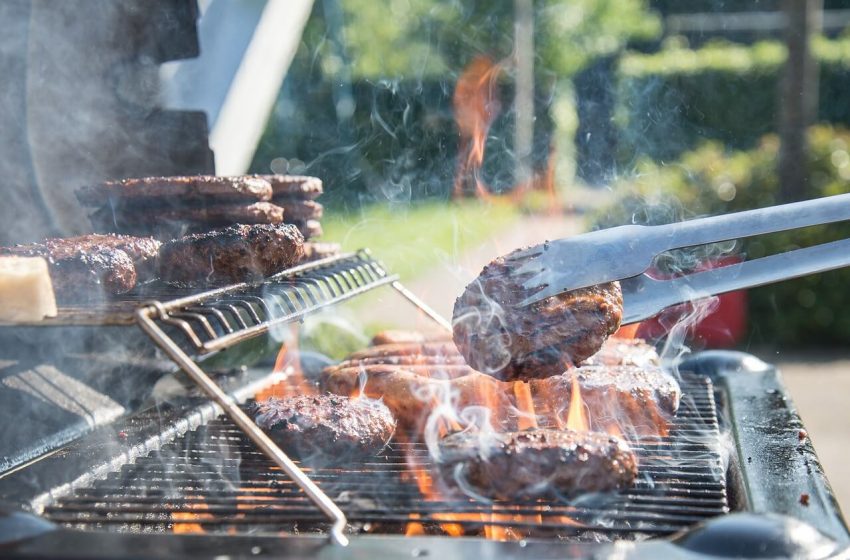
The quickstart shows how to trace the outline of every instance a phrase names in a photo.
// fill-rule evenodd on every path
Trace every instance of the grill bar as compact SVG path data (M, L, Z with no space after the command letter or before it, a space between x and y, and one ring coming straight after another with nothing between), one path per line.
M639 460L639 478L634 487L617 494L571 502L560 500L481 503L453 494L422 495L416 477L435 476L426 447L417 443L394 443L378 457L341 468L326 468L300 463L300 467L345 512L351 532L404 533L411 523L420 525L427 533L444 534L446 525L457 528L467 535L478 535L486 528L519 532L524 536L567 535L577 539L598 539L601 534L617 539L640 535L663 536L729 511L712 383L705 377L692 376L682 380L684 397L681 413L673 423L669 436L643 439L633 445ZM47 518L77 529L125 532L181 532L234 533L327 532L330 525L295 483L280 470L227 419L219 418L162 447L156 454L149 455L43 509Z

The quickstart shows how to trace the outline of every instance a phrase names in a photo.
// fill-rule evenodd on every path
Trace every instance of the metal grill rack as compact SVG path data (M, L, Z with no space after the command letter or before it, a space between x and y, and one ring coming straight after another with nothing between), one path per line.
M681 384L685 399L667 437L644 439L632 445L639 457L639 479L633 488L597 501L568 504L560 501L482 503L455 496L423 495L414 477L433 472L427 449L421 444L395 443L380 456L361 462L347 462L344 467L309 467L310 476L325 493L334 497L348 518L350 533L401 533L414 522L426 533L445 534L442 528L448 523L468 535L482 534L484 527L514 527L526 537L560 536L580 540L635 539L668 535L705 519L729 512L713 387L708 378L688 375ZM215 534L244 534L328 531L328 524L292 482L246 439L241 430L222 417L183 435L153 454L59 500L44 510L45 517L72 528L124 532L203 532Z
M332 541L344 545L348 542L344 532L347 521L342 511L254 422L218 384L208 376L193 357L223 350L240 342L265 334L275 326L298 320L310 313L353 297L380 286L390 285L434 320L450 328L442 318L400 284L397 276L389 274L366 250L304 264L287 270L256 284L240 284L168 301L148 301L136 310L135 317L140 327L224 412L229 418L268 458L297 484L332 523L329 535ZM179 345L174 334L179 332L184 340Z

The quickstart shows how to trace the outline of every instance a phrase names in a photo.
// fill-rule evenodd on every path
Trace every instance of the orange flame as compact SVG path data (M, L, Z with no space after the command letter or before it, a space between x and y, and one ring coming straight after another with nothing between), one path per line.
M453 98L454 114L460 137L458 165L455 180L453 196L458 198L468 193L468 185L471 178L475 195L485 199L489 198L487 187L480 177L480 169L483 162L487 135L492 122L501 109L495 90L494 84L502 69L487 56L478 56L471 61L458 78Z
M189 511L176 511L171 513L172 527L173 533L179 534L202 533L206 533L201 524L196 522L200 520L213 520L213 515L207 511L208 506L201 496L187 496L188 499L197 499L201 502L187 504L185 507L191 510L199 510L199 512Z
M425 530L423 524L415 521L410 521L407 525L405 532L405 536L420 536L425 534ZM411 513L409 518L413 520L419 519L422 517L417 513Z
M589 424L584 407L584 403L582 399L580 385L578 381L578 377L573 369L572 378L572 386L569 411L566 423L566 428L580 432L589 431Z
M637 338L638 330L640 326L640 323L631 323L633 324L624 325L619 328L612 336L613 338L624 339L632 339Z
M517 407L520 413L517 420L517 428L520 430L534 429L538 428L538 424L530 387L528 383L520 381L513 384L513 388L516 399Z
M275 360L273 368L274 373L287 373L286 379L257 393L255 399L259 401L274 397L281 398L294 395L313 395L318 394L318 388L313 384L307 382L301 366L298 344L298 325L292 325L291 337L288 342L282 343Z

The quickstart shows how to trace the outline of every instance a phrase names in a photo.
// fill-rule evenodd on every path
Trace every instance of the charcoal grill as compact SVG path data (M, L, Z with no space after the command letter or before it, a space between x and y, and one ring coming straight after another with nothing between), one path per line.
M53 557L73 551L80 556L129 553L150 556L195 555L199 556L268 554L318 557L335 554L327 536L344 526L320 500L325 499L348 519L344 529L353 556L374 554L420 556L441 554L580 555L600 553L619 542L650 540L631 550L639 557L677 556L688 553L663 538L738 511L787 515L810 523L842 546L848 542L847 529L809 441L799 436L802 425L773 369L746 353L705 353L681 364L684 401L668 437L643 438L634 444L641 463L637 486L615 495L572 501L555 499L484 504L446 493L422 493L422 477L434 471L423 444L395 442L376 458L339 467L305 464L281 464L276 450L259 445L241 403L261 391L286 381L284 373L252 370L212 376L206 371L212 359L315 311L382 286L390 286L443 326L446 322L415 297L366 251L299 266L258 285L236 285L200 294L175 294L153 301L154 287L121 303L99 308L63 309L59 317L35 329L119 326L135 331L136 323L213 401L196 394L105 423L66 446L66 441L0 474L0 496L17 513L0 517L0 547L18 557ZM514 543L496 543L477 538L498 531Z

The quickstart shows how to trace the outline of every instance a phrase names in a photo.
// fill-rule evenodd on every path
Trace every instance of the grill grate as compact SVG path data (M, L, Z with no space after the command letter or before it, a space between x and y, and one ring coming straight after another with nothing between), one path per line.
M420 489L431 472L427 451L421 443L395 443L381 455L365 462L347 464L346 468L302 468L346 513L351 531L365 533L401 533L415 529L418 533L479 535L502 530L502 538L561 537L596 540L608 538L641 538L668 535L702 520L729 512L713 388L709 378L689 375L681 382L684 396L680 410L667 438L644 438L633 446L639 457L639 480L633 488L616 494L576 501L496 502L488 505L468 499L427 497ZM329 523L302 492L228 420L220 418L182 436L162 449L46 507L43 514L49 519L75 529L126 532L201 532L221 534L325 532Z

